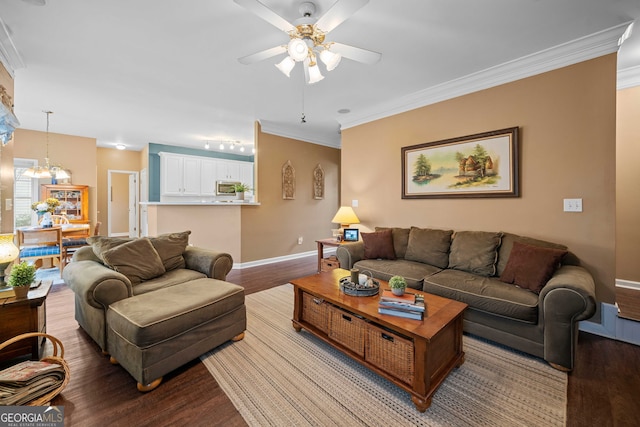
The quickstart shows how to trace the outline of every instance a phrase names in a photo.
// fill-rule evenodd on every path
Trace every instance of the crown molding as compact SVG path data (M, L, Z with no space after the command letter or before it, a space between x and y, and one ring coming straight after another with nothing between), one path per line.
M299 140L320 145L327 146L333 148L340 148L341 144L341 139L339 134L337 132L335 139L323 133L316 133L308 131L303 132L291 126L266 120L260 120L260 123L262 132L278 136Z
M15 70L26 67L13 42L8 29L1 17L0 18L0 60L12 78L15 78Z
M618 51L618 40L632 21L629 21L602 31L550 48L456 79L383 103L373 106L362 111L342 116L339 121L341 129L345 129L450 99L564 67Z
M619 90L633 87L640 86L640 65L637 66L626 68L618 71L617 76L617 89Z

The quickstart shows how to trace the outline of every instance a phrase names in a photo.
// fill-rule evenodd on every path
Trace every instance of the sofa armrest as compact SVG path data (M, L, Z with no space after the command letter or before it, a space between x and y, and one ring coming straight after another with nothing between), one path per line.
M74 252L72 257L72 261L81 261L88 260L97 262L102 264L102 261L95 254L91 246L84 246L79 248Z
M74 293L82 298L90 305L96 308L106 310L112 303L133 296L131 283L127 277L122 274L111 269L98 262L87 260L80 260L69 263L63 270L63 277L64 281L74 292Z
M578 321L591 317L596 312L595 293L595 283L590 273L582 267L570 265L565 265L558 270L541 291L539 299L540 320L543 324L544 342L544 359L558 369L567 370L573 369L578 336Z
M557 313L563 313L567 316L566 321L570 320L577 321L589 318L594 314L596 309L595 294L595 283L591 274L583 267L571 265L564 265L556 271L556 272L544 287L540 293L540 303L546 314L550 312Z
M195 247L188 246L183 254L186 264L186 268L200 272L206 275L210 278L222 280L226 280L227 274L231 271L233 264L233 260L230 254L226 253L213 251Z
M364 242L359 240L358 242L346 243L342 244L338 247L336 251L336 255L340 264L340 267L347 270L351 269L356 262L364 258Z

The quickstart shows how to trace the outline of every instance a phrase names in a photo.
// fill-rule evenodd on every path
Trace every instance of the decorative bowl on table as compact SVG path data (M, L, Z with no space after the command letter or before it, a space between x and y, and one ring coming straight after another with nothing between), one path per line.
M352 296L371 296L379 294L379 282L373 278L369 278L362 283L356 283L352 282L350 276L345 276L339 280L340 284L340 289L344 294Z

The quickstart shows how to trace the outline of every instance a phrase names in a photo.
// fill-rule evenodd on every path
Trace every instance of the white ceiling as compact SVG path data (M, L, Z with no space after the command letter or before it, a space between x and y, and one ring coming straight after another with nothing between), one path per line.
M369 66L346 59L331 73L321 68L326 79L313 85L305 85L299 64L288 79L274 67L283 55L251 65L241 65L237 58L288 42L288 36L230 0L47 0L46 6L35 6L24 0L0 0L0 15L25 67L15 66L15 113L23 128L45 131L46 119L43 110L51 110L50 131L97 138L98 146L112 147L119 142L136 151L150 142L201 148L205 141L236 140L252 145L255 119L260 121L266 131L331 146L340 146L340 129L403 110L545 70L589 57L585 52L614 52L609 39L618 37L630 22L640 17L640 0L372 0L328 35L327 39L383 53L381 62ZM619 71L640 75L640 24L636 24L636 32L619 51ZM260 0L291 22L298 18L300 0ZM315 0L319 17L336 1ZM300 123L303 104L307 123ZM600 39L607 39L607 46L598 48ZM350 109L350 114L338 114L339 109ZM11 42L0 38L0 45L8 46Z

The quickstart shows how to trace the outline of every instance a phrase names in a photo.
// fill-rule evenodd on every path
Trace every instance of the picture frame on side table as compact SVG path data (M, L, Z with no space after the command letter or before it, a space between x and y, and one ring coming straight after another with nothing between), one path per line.
M343 241L350 242L355 242L359 240L359 229L353 228L345 228L344 230L343 237Z
M443 198L520 197L519 182L519 127L512 127L504 129L438 141L425 143L401 148L402 160L402 199Z

